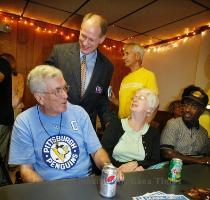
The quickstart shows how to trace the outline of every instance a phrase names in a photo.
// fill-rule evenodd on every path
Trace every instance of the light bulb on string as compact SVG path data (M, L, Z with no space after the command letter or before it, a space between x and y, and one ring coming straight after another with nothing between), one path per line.
M206 31L202 31L201 34L203 37L206 33Z

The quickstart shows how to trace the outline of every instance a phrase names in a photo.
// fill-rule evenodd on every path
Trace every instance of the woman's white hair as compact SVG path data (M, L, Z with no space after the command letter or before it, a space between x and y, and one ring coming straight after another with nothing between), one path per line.
M159 104L159 99L156 93L150 89L146 88L142 88L144 89L141 89L137 91L136 90L136 94L138 92L145 97L146 97L146 98L150 112L154 112L157 108Z
M45 92L46 90L46 85L45 81L52 78L63 76L62 72L58 68L48 65L39 65L32 69L28 75L27 80L27 84L30 89L31 93L40 92Z

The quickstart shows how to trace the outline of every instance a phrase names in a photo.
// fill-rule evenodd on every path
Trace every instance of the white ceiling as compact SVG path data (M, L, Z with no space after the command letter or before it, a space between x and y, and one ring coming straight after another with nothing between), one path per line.
M108 20L109 26L107 37L114 40L126 42L138 42L144 45L146 45L177 36L185 33L186 27L190 32L197 27L210 24L210 0L0 0L0 10L6 12L15 14L20 16L34 19L58 25L72 29L79 30L82 18L87 12L95 12L104 16Z

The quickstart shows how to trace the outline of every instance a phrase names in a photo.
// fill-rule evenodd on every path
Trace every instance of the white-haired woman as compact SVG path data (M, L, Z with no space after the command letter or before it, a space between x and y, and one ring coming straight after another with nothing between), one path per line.
M148 89L141 89L136 92L131 103L131 115L129 118L119 119L114 119L107 127L104 133L102 140L102 145L108 153L110 157L112 162L115 166L120 167L122 171L126 172L137 171L141 171L148 167L157 163L160 161L160 153L159 149L160 141L160 136L156 128L153 127L147 123L152 114L155 112L159 104L159 101L157 96L152 90Z

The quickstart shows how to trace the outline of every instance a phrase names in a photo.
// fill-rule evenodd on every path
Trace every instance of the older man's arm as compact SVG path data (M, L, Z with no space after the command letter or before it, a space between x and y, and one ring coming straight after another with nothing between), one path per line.
M108 155L104 149L103 148L99 148L101 149L98 149L95 153L91 154L94 161L96 165L99 169L103 169L104 165L108 163L112 163L111 162ZM119 168L117 168L117 176L118 182L124 181L124 176L123 171Z
M28 164L23 164L25 165L21 165L20 168L21 177L23 181L23 182L27 183L28 181L28 183L41 182L43 181L43 178L35 171L34 170L32 165Z
M107 153L103 148L99 148L101 149L98 149L95 153L91 154L94 161L96 165L99 169L102 169L106 163L111 163L111 162Z

